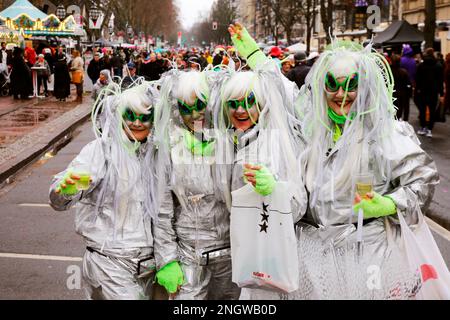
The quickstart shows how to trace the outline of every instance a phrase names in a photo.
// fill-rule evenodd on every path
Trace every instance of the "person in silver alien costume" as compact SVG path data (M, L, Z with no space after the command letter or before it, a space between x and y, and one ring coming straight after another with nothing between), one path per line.
M214 175L215 161L215 141L208 134L209 122L205 113L210 97L208 73L213 77L218 77L220 72L202 71L181 72L175 68L162 79L161 96L161 103L157 108L155 124L159 151L158 172L165 173L168 183L165 189L155 230L155 256L158 269L157 278L158 283L166 288L172 299L197 300L238 299L240 290L231 280L231 265L229 232L230 224L230 213L224 201L216 190L217 182Z
M95 127L97 138L82 149L80 153L71 163L66 170L56 175L50 189L50 204L56 211L64 211L76 206L75 229L83 238L87 248L83 260L83 271L84 285L88 299L129 300L151 298L155 269L153 249L152 220L156 216L157 200L153 168L148 165L154 155L154 150L151 135L153 124L154 110L159 94L152 84L144 83L121 93L120 87L114 84L107 88L108 94L99 102L100 108L93 109L95 114L102 109L101 123L102 133ZM94 114L94 124L98 115Z
M422 149L412 127L406 122L396 120L393 102L393 78L389 66L384 57L372 49L370 44L364 48L356 43L335 40L314 65L299 96L298 107L303 133L308 145L302 158L305 176L304 182L309 193L309 207L302 226L298 228L300 251L300 259L304 258L304 267L312 286L311 297L327 299L404 299L414 298L417 289L415 275L409 271L407 258L399 246L401 242L400 228L397 215L403 215L410 226L418 223L417 211L426 210L432 198L439 176L434 162ZM374 266L378 267L381 275L375 291L368 286L368 270ZM320 280L324 274L329 274L332 281L325 283ZM313 269L317 262L321 267Z
M253 50L246 50L233 28L230 32L235 46L254 71L235 71L233 66L223 75L219 86L213 90L212 101L217 140L216 157L221 159L225 163L231 163L231 169L227 167L217 167L219 186L230 206L234 203L235 197L241 197L248 189L247 185L253 186L251 192L268 198L281 183L289 185L289 192L284 193L282 202L290 204L287 209L292 216L292 229L304 214L307 204L307 195L304 187L297 158L303 147L303 142L297 138L298 134L289 118L294 114L294 84L284 83L281 73L274 62L258 55L251 57ZM241 299L282 299L285 294L263 284L255 287L246 287L242 289ZM231 232L243 232L237 229Z
M405 252L401 248L401 234L397 215L401 214L409 225L413 226L418 223L417 212L425 211L431 200L439 178L435 163L421 148L413 129L408 123L396 120L392 96L393 79L389 66L383 56L372 50L370 44L364 48L357 43L335 40L314 65L298 95L296 111L301 130L300 138L306 140L306 148L299 158L302 169L303 178L309 197L307 212L297 227L300 269L300 289L286 298L295 299L414 299L420 287L417 273L410 270ZM238 29L231 32L240 34L241 52L251 52L254 60L261 56L249 34ZM378 269L380 276L374 287L370 285L368 270ZM265 58L259 58L261 64Z

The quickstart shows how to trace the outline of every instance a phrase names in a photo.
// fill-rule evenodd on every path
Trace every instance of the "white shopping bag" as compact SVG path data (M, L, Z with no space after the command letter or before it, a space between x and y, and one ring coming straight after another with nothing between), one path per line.
M287 293L297 290L299 285L299 267L297 247L291 206L292 194L286 182L278 182L271 196L263 197L255 192L253 186L248 184L232 193L231 225L230 232L231 238L232 272L232 280L241 287L265 289Z
M411 271L419 273L421 282L421 286L416 297L417 299L434 300L441 299L450 300L450 274L444 260L420 209L416 208L419 219L417 227L413 230L408 226L404 218L400 213L399 216L402 237Z

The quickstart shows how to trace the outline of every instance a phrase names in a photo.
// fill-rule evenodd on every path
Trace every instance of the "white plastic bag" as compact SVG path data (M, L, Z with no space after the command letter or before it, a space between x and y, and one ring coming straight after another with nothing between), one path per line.
M417 299L434 300L450 300L450 274L444 260L420 209L416 208L419 219L418 224L414 230L409 227L401 214L398 215L400 221L402 237L411 271L420 273L421 287L416 297Z
M289 293L298 289L299 283L299 267L297 247L291 205L292 193L289 189L287 183L278 182L271 196L263 197L255 192L253 186L248 184L232 193L231 226L230 230L231 240L232 270L232 280L241 287L265 289L285 293Z

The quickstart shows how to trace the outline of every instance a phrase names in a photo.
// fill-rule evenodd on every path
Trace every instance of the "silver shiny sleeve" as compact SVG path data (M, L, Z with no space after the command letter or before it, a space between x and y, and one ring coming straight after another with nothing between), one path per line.
M81 199L84 194L91 192L104 176L105 158L103 154L101 142L100 140L96 140L84 147L80 153L70 164L67 169L59 173L53 177L49 192L49 203L54 210L59 211L65 211L69 209ZM79 170L91 172L91 177L93 181L89 189L83 192L81 192L73 196L69 196L56 193L56 189L59 184L67 172L73 171L74 172Z
M157 267L159 269L163 267L170 262L178 260L178 249L177 238L174 224L175 220L174 211L174 196L169 187L167 187L161 204L158 216L158 220L154 227L154 248Z
M417 205L425 213L434 195L435 186L439 183L439 175L435 163L429 155L423 150L419 146L417 138L409 125L403 124L403 129L400 134L395 137L395 148L392 148L389 155L392 172L391 177L391 184L392 190L385 194L394 200L398 209L405 217L408 224L417 224L417 219L416 211Z
M299 189L300 190L297 190L296 194L302 197L299 200L295 195L291 200L291 204L294 223L295 224L299 222L306 212L308 203L307 198L306 190L304 187L303 183L300 184L295 187Z

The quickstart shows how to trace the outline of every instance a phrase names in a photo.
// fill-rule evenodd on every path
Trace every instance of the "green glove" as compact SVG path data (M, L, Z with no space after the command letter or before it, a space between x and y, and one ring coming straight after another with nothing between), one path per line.
M388 197L379 195L381 194L373 192L373 199L364 199L353 207L354 211L357 212L362 208L364 215L364 219L377 218L391 215L397 213L396 205L392 199Z
M178 290L178 286L182 286L184 282L184 278L182 270L178 262L174 261L169 263L157 272L156 276L159 284L165 288L170 294L175 294Z
M77 187L77 185L73 179L71 178L72 176L72 172L68 171L63 177L56 189L56 192L67 196L73 196L79 193L80 191Z
M255 40L251 37L246 28L242 27L240 30L240 34L235 34L231 37L234 46L241 56L246 59L249 66L253 71L258 64L262 63L268 58L264 54L259 48Z
M184 141L186 146L190 151L191 149L192 154L199 156L212 156L214 153L215 146L215 142L213 141L199 141L193 134L186 130L184 134Z
M273 175L265 166L259 165L258 166L246 165L244 172L244 179L247 182L252 182L255 186L255 191L262 196L266 196L270 195L273 191L276 184L276 181Z

